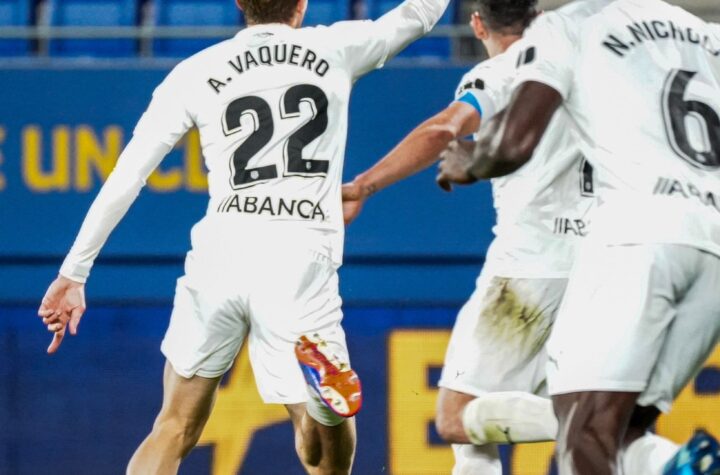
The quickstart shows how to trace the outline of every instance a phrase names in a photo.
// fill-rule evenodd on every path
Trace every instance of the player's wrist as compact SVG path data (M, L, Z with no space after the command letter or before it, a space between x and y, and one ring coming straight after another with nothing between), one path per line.
M475 175L473 171L474 169L473 163L471 163L466 166L465 170L466 178L466 182L467 184L471 184L476 182L482 179L481 177Z
M371 182L367 178L362 175L360 175L354 179L353 182L357 188L359 195L360 199L365 200L377 192L378 188L376 184Z
M57 280L69 286L82 286L86 284L86 279L75 275L69 275L61 271L58 273Z

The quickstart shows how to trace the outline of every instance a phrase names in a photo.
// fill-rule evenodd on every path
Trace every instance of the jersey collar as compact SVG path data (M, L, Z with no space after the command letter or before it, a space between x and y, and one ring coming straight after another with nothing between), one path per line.
M283 23L269 23L265 24L258 24L246 27L238 32L235 36L241 35L246 33L250 34L264 32L269 32L282 31L293 28L291 26Z

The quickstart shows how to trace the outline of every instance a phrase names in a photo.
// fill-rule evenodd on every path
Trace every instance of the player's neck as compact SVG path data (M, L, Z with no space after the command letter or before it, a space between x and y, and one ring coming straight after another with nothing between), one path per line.
M297 15L287 21L281 22L276 21L274 22L269 22L253 21L247 20L247 27L259 26L264 25L284 25L288 26L292 28L300 28L302 23L302 16Z
M521 38L521 35L507 34L498 34L493 36L489 41L484 42L487 51L490 58L497 56L503 53L513 44Z

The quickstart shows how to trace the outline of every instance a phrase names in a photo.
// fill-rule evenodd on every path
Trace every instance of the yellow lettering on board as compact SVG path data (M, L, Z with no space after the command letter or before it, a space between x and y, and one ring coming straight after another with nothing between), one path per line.
M670 413L661 417L657 424L657 433L678 443L684 443L691 437L695 429L703 428L716 435L720 435L720 393L708 394L697 394L693 382L686 387L677 398ZM711 368L720 371L720 347L716 347L709 359L705 364L705 368Z
M94 188L94 178L95 173L103 183L111 173L120 154L123 136L122 129L116 126L107 127L103 133L103 144L100 143L92 128L88 126L80 126L76 129L75 138L76 166L75 171L75 184L78 191L88 191Z
M6 187L6 179L1 170L0 172L0 191L3 191ZM0 126L0 147L4 143L6 136L6 132L4 128ZM3 154L0 148L0 167L2 166L4 159Z
M450 446L432 446L428 440L428 425L434 420L437 395L437 389L428 386L428 369L433 366L441 366L444 360L445 352L449 339L449 331L417 331L403 330L392 332L389 341L389 396L390 456L391 472L395 475L424 475L449 474L453 466L453 453Z
M228 384L219 390L215 406L198 444L205 445L214 445L213 458L212 475L225 475L239 473L244 461L254 433L260 429L289 419L288 413L282 405L273 404L267 405L262 401L257 391L248 355L246 344L233 366ZM287 450L294 450L290 446Z
M185 161L186 189L191 192L205 192L208 188L208 183L207 174L204 168L204 162L199 135L199 132L195 127L188 132L185 138Z
M70 186L70 173L69 169L70 155L70 132L67 126L57 126L52 133L52 166L50 171L44 171L43 166L42 130L36 126L28 126L23 130L22 137L23 150L22 155L22 163L23 177L26 184L31 190L39 192L64 191L68 190Z

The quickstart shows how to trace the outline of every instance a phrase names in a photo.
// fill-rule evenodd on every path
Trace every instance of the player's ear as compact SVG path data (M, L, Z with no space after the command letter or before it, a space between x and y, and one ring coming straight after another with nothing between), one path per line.
M237 7L240 11L244 11L243 7L241 3L241 0L235 0L235 3Z
M475 37L479 40L483 41L488 39L489 33L482 19L482 18L478 12L473 12L471 16L470 25L474 32Z
M308 0L298 0L298 2L296 10L296 15L298 15L301 20L304 19L308 6Z

